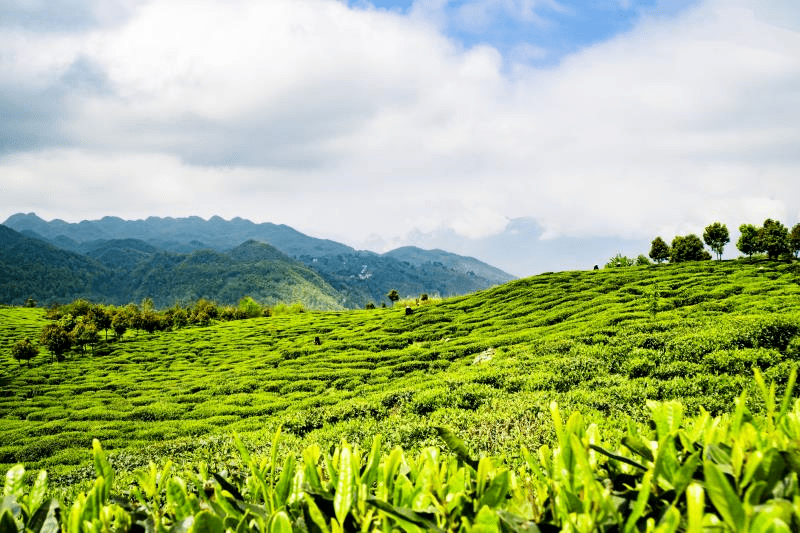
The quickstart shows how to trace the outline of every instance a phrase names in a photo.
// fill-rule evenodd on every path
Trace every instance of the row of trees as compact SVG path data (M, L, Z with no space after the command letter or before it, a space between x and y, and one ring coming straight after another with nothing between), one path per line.
M749 257L761 253L766 254L769 259L781 259L795 257L800 253L800 224L796 224L791 230L778 221L767 219L760 228L751 224L743 224L739 227L740 237L736 244L738 250ZM714 222L705 228L702 241L697 235L676 236L670 246L659 236L652 241L649 255L657 264L667 260L672 263L712 259L704 247L704 243L716 254L718 261L722 257L725 245L731 241L727 226L719 222Z
M156 310L152 300L148 298L142 301L141 305L130 304L121 307L93 304L85 300L77 300L68 305L50 307L46 317L54 321L42 329L39 341L57 360L63 360L65 354L73 348L79 349L83 354L88 346L93 352L103 333L107 342L109 331L119 340L129 329L149 333L181 328L192 325L205 326L213 320L229 321L271 315L271 309L263 307L250 297L241 298L237 307L223 306L202 298L194 304L185 307L178 305L160 311ZM39 353L38 348L28 339L23 339L12 346L12 356L19 361L29 361Z

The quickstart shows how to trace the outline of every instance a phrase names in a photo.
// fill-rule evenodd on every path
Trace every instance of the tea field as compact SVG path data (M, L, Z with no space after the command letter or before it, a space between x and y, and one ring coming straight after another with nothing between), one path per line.
M475 456L497 456L512 465L522 462L521 447L533 450L558 440L550 407L554 400L563 412L580 411L587 422L596 423L604 441L616 446L628 428L627 419L644 422L650 418L647 401L679 400L688 415L729 413L743 391L748 391L749 407L755 414L763 409L753 376L755 367L781 391L800 353L800 265L759 260L692 263L542 274L467 296L411 306L413 313L406 316L403 304L388 309L305 313L220 323L154 334L128 333L121 340L100 344L94 354L71 352L63 362L53 362L45 350L28 364L12 360L9 347L21 337L35 339L46 322L43 309L0 308L0 473L19 461L30 471L46 467L52 484L62 490L86 490L93 479L92 440L99 439L117 473L116 484L125 488L134 470L155 464L205 461L211 468L226 469L235 454L234 431L254 454L267 454L277 427L282 427L278 456L297 454L315 442L327 450L345 440L367 451L378 433L384 452L400 446L410 454L430 446L446 449L435 427L449 427Z

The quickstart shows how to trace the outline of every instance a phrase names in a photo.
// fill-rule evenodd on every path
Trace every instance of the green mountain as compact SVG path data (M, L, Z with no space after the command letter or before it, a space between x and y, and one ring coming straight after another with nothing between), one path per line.
M129 277L132 281L129 290L134 302L150 296L159 307L169 306L176 301L186 304L202 297L222 303L235 303L244 296L250 296L263 305L271 306L280 302L290 303L299 302L312 309L342 309L342 296L315 272L271 246L253 241L249 241L225 253L208 250L194 252L190 254L158 253L131 271Z
M187 304L200 298L207 298L223 304L234 304L244 296L251 296L263 305L300 302L310 309L341 309L343 297L314 271L271 246L253 241L248 241L224 253L208 250L185 254L164 251L142 241L134 239L88 241L77 246L84 254L61 249L41 240L28 237L0 225L0 303L21 305L27 298L33 298L43 305L58 301L64 303L79 298L120 305L150 297L158 307L172 306L176 301Z
M422 294L449 296L471 293L512 280L513 276L478 260L438 250L428 251L413 247L405 247L382 254L357 250L336 242L307 236L287 226L268 223L257 224L239 217L228 221L217 216L207 220L198 217L178 218L151 217L144 220L127 221L116 217L106 217L100 220L69 223L60 220L44 221L33 213L10 216L4 224L30 237L42 239L65 249L86 254L113 268L131 268L149 252L141 247L147 245L167 252L184 253L210 249L223 253L250 239L268 243L316 272L341 294L340 304L350 308L359 308L370 302L386 302L385 296L390 289L396 289L404 297L417 297Z
M114 272L95 260L80 254L61 249L48 243L27 237L5 226L0 225L0 302L20 305L28 298L33 298L41 302L61 301L65 303L76 298L98 299L113 286Z

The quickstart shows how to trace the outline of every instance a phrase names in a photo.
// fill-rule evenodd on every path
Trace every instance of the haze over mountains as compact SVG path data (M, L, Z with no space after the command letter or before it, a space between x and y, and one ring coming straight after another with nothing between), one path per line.
M43 303L80 297L120 304L151 297L158 306L186 303L202 297L233 304L246 294L267 305L299 301L314 309L360 308L370 301L380 305L389 289L395 288L404 296L417 296L422 293L445 296L469 293L514 279L512 275L478 260L442 251L405 247L382 254L357 250L343 244L307 236L285 225L252 222L238 217L227 221L219 217L159 218L154 216L144 220L125 220L115 217L70 224L61 220L45 221L32 213L9 216L0 230L0 302L19 304L30 296Z

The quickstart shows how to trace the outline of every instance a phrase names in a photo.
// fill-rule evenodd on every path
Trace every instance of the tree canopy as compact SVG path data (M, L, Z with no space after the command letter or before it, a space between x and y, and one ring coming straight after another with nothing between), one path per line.
M738 250L749 257L755 253L759 253L761 250L759 239L759 228L751 224L743 224L739 226L740 236L736 244Z
M693 234L683 236L677 236L672 240L671 249L670 262L675 263L689 261L710 260L711 256L704 248L703 243L697 235Z
M769 259L778 259L790 253L790 246L789 233L786 227L778 221L767 219L758 233L759 237L760 246L764 252L766 252Z
M794 225L789 234L790 251L796 258L800 253L800 223Z
M669 259L671 252L669 245L658 235L651 243L651 248L649 254L650 258L659 263Z
M719 222L714 222L705 228L703 239L706 245L710 247L716 254L718 260L721 260L725 244L731 241L730 240L729 233L726 225Z

